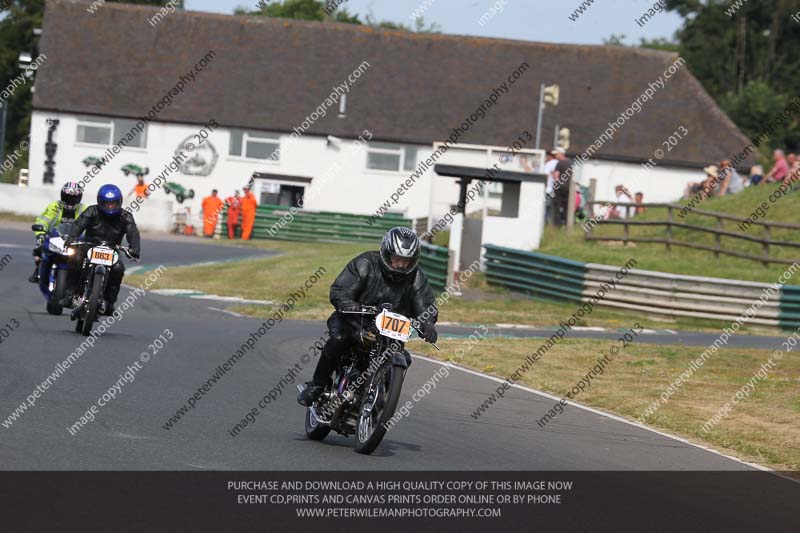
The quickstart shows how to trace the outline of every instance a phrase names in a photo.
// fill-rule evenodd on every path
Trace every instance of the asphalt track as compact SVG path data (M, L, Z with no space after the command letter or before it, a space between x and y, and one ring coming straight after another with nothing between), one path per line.
M234 438L227 433L280 381L290 367L300 363L304 380L312 374L314 359L304 364L300 358L323 332L322 322L285 321L276 325L169 431L162 426L183 405L261 324L260 320L235 316L219 310L216 302L147 294L115 324L26 411L8 428L0 426L0 470L591 470L748 470L752 467L713 452L594 411L570 406L542 430L534 422L553 405L553 399L532 391L513 389L477 421L469 415L499 384L477 373L455 370L392 429L373 456L357 455L352 448L353 440L331 434L323 443L307 441L303 431L303 409L295 403L293 386L260 412L255 422ZM0 422L7 418L82 340L67 317L48 316L41 295L25 280L30 273L30 235L7 227L0 229L0 258L11 255L0 271L0 327L15 319L20 325L0 345ZM144 263L179 264L247 257L264 252L175 239L145 240ZM154 355L110 403L100 409L97 418L73 436L67 430L126 371L167 327L174 336L159 353ZM442 365L416 357L407 377L401 402L410 398ZM310 290L327 291L329 280L324 279Z

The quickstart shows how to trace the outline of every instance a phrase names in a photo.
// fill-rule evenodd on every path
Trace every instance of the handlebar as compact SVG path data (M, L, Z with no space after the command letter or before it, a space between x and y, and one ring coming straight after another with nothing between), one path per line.
M94 243L86 241L75 241L65 245L68 247L91 246L103 246L111 248L117 251L123 252L129 259L133 261L139 260L131 254L130 248L125 246L119 245L112 245L105 243Z
M365 316L370 315L377 315L381 313L383 309L380 309L374 306L369 306L363 305L360 311L337 311L342 314L351 315ZM411 327L417 334L421 339L422 337L419 326L420 322L416 319L411 318ZM437 350L441 350L439 346L435 343L431 343Z

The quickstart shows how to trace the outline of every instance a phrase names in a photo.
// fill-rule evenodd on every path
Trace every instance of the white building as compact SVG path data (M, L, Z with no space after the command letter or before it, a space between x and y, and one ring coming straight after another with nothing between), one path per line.
M198 211L200 200L216 187L224 198L253 178L261 202L292 205L305 195L305 209L372 214L390 199L389 210L413 219L442 216L459 198L455 180L436 178L427 161L436 144L453 138L457 142L439 162L490 167L498 154L487 147L519 144L522 152L505 163L508 170L538 171L532 150L540 83L558 83L562 91L559 106L546 109L542 144L550 147L557 125L571 129L570 154L582 154L614 120L675 62L674 54L621 47L563 45L383 30L362 26L177 11L153 27L146 22L157 11L155 7L108 3L88 16L85 3L71 0L48 0L39 51L48 57L37 73L30 143L30 188L17 204L37 203L67 180L82 180L93 167L89 158L106 159L98 174L89 178L86 193L92 196L101 184L112 182L129 192L136 180L122 171L127 164L147 168L146 182L174 182L196 193L186 204ZM644 193L646 201L675 201L689 181L700 180L703 166L738 152L748 142L683 67L575 173L582 184L597 178L597 200L613 199L616 183ZM162 227L169 222L163 212L180 208L161 186L151 197L143 226ZM670 150L655 170L645 171L641 167L680 125L690 134ZM412 185L393 203L392 194L416 172ZM157 177L183 152L187 157L161 180ZM468 205L468 211L485 209L482 202ZM460 149L464 144L487 148L482 151Z

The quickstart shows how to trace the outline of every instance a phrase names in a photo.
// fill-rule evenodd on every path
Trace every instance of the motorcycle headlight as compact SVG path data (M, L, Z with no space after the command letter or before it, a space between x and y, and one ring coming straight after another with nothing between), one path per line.
M57 244L49 241L48 245L48 249L53 252L61 254L62 252L62 248Z
M66 255L69 256L75 255L76 251L75 248L69 247L66 251Z

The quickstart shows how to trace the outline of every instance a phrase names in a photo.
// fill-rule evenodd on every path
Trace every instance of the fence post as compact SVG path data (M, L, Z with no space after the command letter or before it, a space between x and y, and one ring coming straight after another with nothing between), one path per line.
M575 192L577 184L576 184L574 179L570 179L569 184L569 193L567 210L566 225L567 234L571 234L574 228L575 220Z
M629 235L629 231L628 218L625 218L624 227L624 233L623 237L624 237L623 241L625 246L627 246L628 242Z
M668 252L671 252L672 231L673 215L672 207L671 205L667 207L668 214L667 233L666 248Z
M715 233L715 240L717 249L714 253L716 258L719 258L719 250L721 250L721 236L719 233ZM717 230L723 230L723 225L722 218L717 215Z
M769 245L768 241L763 243L762 242L763 252L766 260L761 262L765 267L769 267L770 263L769 258L770 258ZM764 236L765 240L772 240L771 235L771 231L770 227L768 223L764 223Z

